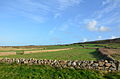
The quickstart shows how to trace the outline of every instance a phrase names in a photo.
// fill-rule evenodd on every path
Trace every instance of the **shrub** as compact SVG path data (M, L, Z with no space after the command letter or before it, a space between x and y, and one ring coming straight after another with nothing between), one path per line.
M16 54L19 55L23 55L24 53L24 51L17 51Z

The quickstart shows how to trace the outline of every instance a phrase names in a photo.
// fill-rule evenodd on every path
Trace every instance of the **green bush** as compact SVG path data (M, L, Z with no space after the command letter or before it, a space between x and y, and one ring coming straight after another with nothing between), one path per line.
M24 51L16 51L16 54L19 55L23 55L24 53Z

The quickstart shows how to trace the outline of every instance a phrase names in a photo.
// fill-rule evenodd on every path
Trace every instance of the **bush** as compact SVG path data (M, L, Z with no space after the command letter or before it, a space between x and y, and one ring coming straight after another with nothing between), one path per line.
M16 54L19 55L23 55L24 53L24 51L17 51Z

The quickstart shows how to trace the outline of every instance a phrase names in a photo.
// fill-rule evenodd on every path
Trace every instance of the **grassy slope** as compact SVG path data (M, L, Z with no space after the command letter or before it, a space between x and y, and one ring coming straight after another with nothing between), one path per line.
M120 73L113 73L105 74L104 76L104 74L97 71L87 70L82 70L78 69L80 70L76 69L77 70L73 69L65 69L55 68L47 66L41 66L31 65L33 66L25 65L21 65L11 64L13 65L7 64L0 64L0 79L119 79L120 77Z
M120 54L112 54L114 55L110 55L117 60L119 60L120 62Z
M44 59L51 59L56 60L54 59L59 60L97 60L101 59L101 56L99 56L95 49L79 49L77 48L75 49L62 51L52 52L37 53L30 54L18 55L5 56L1 56L3 57L14 58L29 58Z
M99 44L100 46L104 46L112 48L120 48L120 43L110 43L108 44Z

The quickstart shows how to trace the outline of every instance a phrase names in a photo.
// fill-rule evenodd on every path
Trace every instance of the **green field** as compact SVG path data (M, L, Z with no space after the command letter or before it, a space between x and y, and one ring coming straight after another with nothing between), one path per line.
M70 45L58 45L44 46L30 47L25 46L17 47L6 47L6 49L9 48L7 49L12 48L9 50L5 50L5 47L4 50L1 50L0 48L0 52L13 52L26 51L31 51L44 50L58 49L71 48L83 48L83 46L80 45L84 45L84 49L85 48L97 48L95 47L99 48L102 46L95 46L98 44L72 44ZM21 50L16 50L16 49L20 49ZM41 49L42 48L44 49ZM22 49L23 49L23 50L22 51ZM25 49L27 50L24 50Z
M33 65L29 66L31 65L26 65L8 64L0 63L0 79L119 79L120 77L120 73L111 73L103 74L102 72L90 70L70 69L66 69L54 68L49 66L45 66L41 65L42 66Z
M111 43L107 44L97 44L102 47L103 46L105 46L111 48L120 48L120 44L118 43Z
M1 63L0 66L0 79L119 79L120 77L120 72L108 73L103 72L99 71L90 70L74 69L69 69L65 68L65 69L56 68L48 66L38 65L40 66L34 65L25 65L9 64ZM34 49L30 48L23 48L28 50L3 50L1 51L0 49L0 52L13 52L30 51L47 50L60 49L69 48L73 48L73 49L61 51L51 52L43 52L37 53L25 54L21 55L21 54L5 56L0 56L2 58L6 58L4 57L11 58L25 58L30 59L28 58L43 59L61 60L95 60L99 60L104 58L95 50L97 49L86 49L89 48L100 48L106 46L110 46L110 43L109 45L105 44L84 44L84 47L82 46L83 44L74 44L72 45L60 45L46 46L38 47ZM116 54L112 55L115 59L120 60L120 55ZM118 44L114 44L113 47L118 46ZM19 47L15 49L20 49ZM45 48L46 49L41 49L41 48ZM112 47L112 44L111 45Z
M97 60L102 59L101 55L100 57L97 51L96 53L96 49L83 49L77 48L75 49L68 50L53 52L45 52L35 53L29 54L17 55L3 56L1 57L5 58L3 57L14 58L31 58L42 59L46 59L61 60Z
M43 50L47 50L58 49L71 48L82 48L82 46L78 45L53 45L49 46L44 46L30 47L25 47L27 46L19 47L13 47L9 48L9 47L3 49L5 50L0 50L0 52L14 52L27 51L32 51ZM10 49L11 50L6 50L6 49ZM16 50L19 49L21 50ZM42 48L43 48L43 49L42 50ZM27 50L24 50L25 49Z

